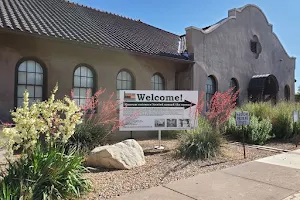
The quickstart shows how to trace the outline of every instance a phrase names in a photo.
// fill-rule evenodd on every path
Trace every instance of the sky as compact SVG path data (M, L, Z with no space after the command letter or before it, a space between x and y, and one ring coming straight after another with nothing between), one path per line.
M295 87L296 91L300 83L300 8L300 0L213 0L132 0L72 0L75 2L95 8L135 19L139 19L143 22L165 30L180 35L185 33L185 27L194 26L201 28L215 23L223 18L228 17L228 10L241 7L247 4L254 4L260 7L267 17L269 23L273 24L273 30L278 37L288 54L297 58L296 61L296 69L295 78L297 81Z

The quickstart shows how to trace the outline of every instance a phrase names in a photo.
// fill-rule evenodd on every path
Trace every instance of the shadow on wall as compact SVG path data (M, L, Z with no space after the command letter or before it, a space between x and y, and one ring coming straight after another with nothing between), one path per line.
M189 57L191 56L186 56L183 54L176 54L161 52L160 51L157 55L161 56L165 56L168 57L181 59L190 60Z
M1 125L1 121L7 123L12 123L13 122L12 119L11 115L9 114L0 113L0 127Z

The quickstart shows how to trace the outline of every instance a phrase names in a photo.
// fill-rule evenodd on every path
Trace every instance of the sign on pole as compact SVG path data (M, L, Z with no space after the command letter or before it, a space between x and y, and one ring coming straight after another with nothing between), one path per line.
M236 112L236 125L238 126L242 126L243 141L243 145L244 159L246 158L245 143L245 136L244 129L243 127L250 124L250 119L249 112L245 111L238 111L240 112Z
M241 111L243 112L236 112L236 125L239 126L249 125L250 121L249 112L245 111Z
M299 116L299 115L298 111L293 111L293 119L294 123L298 122Z
M197 116L198 91L181 91L173 90L175 91L151 90L120 90L120 107L119 118L123 125L118 129L121 131L142 131L181 130L192 129L198 126L197 120L198 114Z

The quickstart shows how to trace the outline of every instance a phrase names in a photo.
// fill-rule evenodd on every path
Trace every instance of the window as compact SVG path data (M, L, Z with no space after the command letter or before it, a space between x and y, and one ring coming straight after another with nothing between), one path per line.
M206 83L206 111L208 111L209 105L213 95L215 94L216 90L216 81L214 77L213 76L209 76Z
M87 98L92 96L95 91L95 77L93 71L89 68L85 66L80 66L76 68L74 72L73 82L74 98L75 102L79 105L84 105L86 101Z
M44 98L44 83L45 79L44 74L44 70L42 66L37 62L32 60L26 60L21 63L21 64L17 66L16 77L16 84L17 82L16 89L16 105L17 107L22 106L23 102L23 95L26 89L28 91L29 95L29 105L31 105L36 101L42 101Z
M117 78L117 97L119 100L119 94L118 90L133 90L134 88L134 82L132 74L128 71L124 70L122 70L118 73Z
M257 41L255 41L251 40L250 45L251 51L256 54L257 52Z
M158 74L154 74L151 79L152 86L152 90L165 90L165 88L164 79L162 75Z
M260 43L258 38L255 34L252 39L250 41L250 49L255 55L256 60L258 58L260 53L261 53L262 49L261 43Z
M289 101L290 99L290 89L288 85L286 85L284 89L284 93L285 101Z
M232 93L233 94L235 94L239 89L238 83L236 79L234 78L233 77L230 81L230 88L233 88ZM238 103L238 97L239 93L237 96L236 103L237 105Z

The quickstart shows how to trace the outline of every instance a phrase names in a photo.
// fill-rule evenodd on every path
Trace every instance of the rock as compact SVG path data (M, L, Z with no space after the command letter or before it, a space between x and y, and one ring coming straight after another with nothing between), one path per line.
M143 150L141 146L136 141L132 139L128 139L128 140L123 141L113 145L108 145L94 148L91 152L87 157L86 159L86 163L88 166L95 167L103 167L113 169L131 169L145 164L145 159Z

